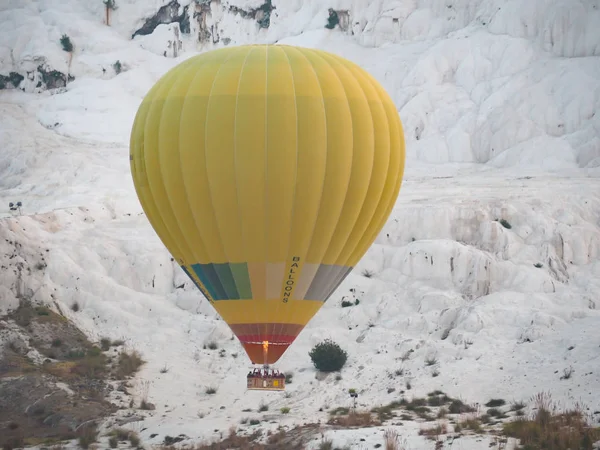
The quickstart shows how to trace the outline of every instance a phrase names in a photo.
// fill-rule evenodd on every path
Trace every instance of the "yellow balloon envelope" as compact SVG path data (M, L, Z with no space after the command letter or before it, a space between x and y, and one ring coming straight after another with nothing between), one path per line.
M166 247L240 340L253 364L275 363L366 252L387 220L399 193L404 170L405 146L401 121L392 100L376 80L356 64L325 51L284 45L248 45L215 50L192 57L167 72L150 90L139 107L131 134L131 168L136 191L147 218Z

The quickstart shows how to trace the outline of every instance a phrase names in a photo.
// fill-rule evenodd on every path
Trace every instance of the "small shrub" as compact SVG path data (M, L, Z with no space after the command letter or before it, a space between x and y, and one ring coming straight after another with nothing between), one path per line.
M131 432L129 435L129 441L132 447L136 448L138 447L140 443L140 439L136 432Z
M90 378L102 378L105 376L107 369L107 363L105 355L102 354L98 355L89 354L89 353L81 358L77 358L77 363L72 367L71 372L77 375Z
M447 427L445 423L443 423L431 428L424 428L419 431L419 435L431 437L435 436L439 436L447 433Z
M457 425L459 425L461 429L466 429L471 430L475 432L480 432L482 428L481 429L481 424L479 420L475 418L470 418L462 421Z
M145 362L137 351L133 351L130 353L123 351L119 356L116 369L116 374L117 378L122 379L130 376L134 374Z
M370 411L376 414L378 418L382 423L393 418L395 415L393 411L401 406L400 402L395 401L383 406L374 408Z
M84 357L85 357L86 353L82 350L70 350L67 354L67 358L72 359L80 359Z
M64 33L60 39L60 41L61 45L64 51L69 53L73 51L73 45L71 41L69 36L65 34Z
M48 316L50 315L50 311L47 307L43 306L39 306L35 308L35 309L38 316Z
M323 439L320 443L318 447L318 450L333 450L333 443L331 440L327 439Z
M426 366L432 366L436 364L437 364L438 361L437 358L433 357L429 357L425 359L425 362Z
M260 424L260 420L256 419L251 419L249 422L250 425L256 425Z
M98 432L96 424L87 425L83 426L77 431L77 435L79 442L80 447L84 449L88 449L92 443L97 442Z
M206 394L211 395L216 394L217 390L217 388L210 386L206 388L205 391Z
M290 408L288 407L282 407L280 410L282 414L288 414L290 412Z
M520 401L518 401L512 403L511 408L512 411L519 411L525 408L525 403Z
M163 374L168 373L169 369L169 368L166 364L160 369L160 373Z
M329 8L329 13L328 22L325 26L325 28L331 29L335 28L335 26L339 24L339 18L337 12L331 8Z
M349 301L343 300L341 303L341 307L343 308L353 306L353 303Z
M327 339L322 342L314 346L309 355L316 369L323 372L330 372L339 371L345 364L347 360L347 352L341 348L338 344L328 339Z
M566 367L563 371L563 375L559 378L562 380L570 379L574 371L575 370L571 367L567 368Z
M267 404L261 403L258 409L259 412L263 412L268 411L269 407Z
M109 444L110 448L114 449L118 447L118 440L115 436L111 436L109 439Z
M394 429L386 429L385 433L384 431L384 436L385 450L398 450L399 446L399 436L396 430Z
M78 312L80 310L80 306L78 302L76 300L71 306L71 310L74 312Z
M155 409L155 405L152 403L144 399L145 400L141 400L140 405L140 409L143 410L153 410Z
M504 219L500 219L499 222L503 227L507 229L511 229L512 227L510 223L506 220Z
M211 350L216 350L218 347L218 343L217 345L216 341L211 341L207 344L207 348Z
M499 419L505 418L507 417L505 413L504 413L500 410L496 408L491 408L486 411L486 412L488 416L493 417Z
M291 372L285 372L285 383L287 384L291 384L293 381L293 373Z
M87 350L87 355L92 357L99 356L102 352L100 348L95 346Z
M374 274L374 272L370 271L365 269L364 271L363 269L362 275L367 278L371 278Z
M489 408L494 408L498 407L503 406L506 404L505 400L501 399L492 399L486 403L485 406Z
M121 73L122 71L122 65L120 61L118 59L112 66L114 70L117 75Z
M441 406L445 404L450 402L451 400L447 395L440 391L429 392L427 399L427 404L430 406Z
M100 346L103 351L107 351L110 349L111 345L111 340L108 338L101 338L100 342Z
M543 266L544 265L540 263L536 263L535 262L534 267L538 268L542 268Z
M51 344L53 348L54 347L61 347L63 343L61 339L57 338L56 338L54 339L53 339Z
M453 414L460 414L470 412L474 412L475 410L474 408L468 405L464 404L461 400L457 399L453 399L450 404L448 408L450 413Z

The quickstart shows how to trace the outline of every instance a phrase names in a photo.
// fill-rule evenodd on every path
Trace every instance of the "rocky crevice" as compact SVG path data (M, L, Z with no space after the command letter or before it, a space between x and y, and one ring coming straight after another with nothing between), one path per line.
M6 89L11 87L14 88L18 88L21 82L24 78L24 76L16 72L11 72L7 75L0 74L0 89Z
M8 75L0 75L0 89L10 89L33 90L25 87L23 81L37 91L65 88L67 84L75 79L73 75L56 70L44 63L39 65L36 70L22 73L15 71L10 72Z
M181 14L179 12L181 6L177 0L173 0L161 7L155 15L147 19L142 27L135 31L132 36L132 39L139 35L148 35L154 32L157 26L162 24L179 23L180 31L183 33L190 33L190 20L188 10L189 6L185 6Z
M260 7L248 10L243 9L232 5L228 7L230 12L234 14L239 14L241 17L256 20L260 28L269 28L270 24L270 18L272 11L276 8L272 5L271 0L266 0Z

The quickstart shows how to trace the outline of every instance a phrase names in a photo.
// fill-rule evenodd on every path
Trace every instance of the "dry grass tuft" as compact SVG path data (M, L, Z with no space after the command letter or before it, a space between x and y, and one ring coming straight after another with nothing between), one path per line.
M520 417L513 421L504 424L503 429L505 435L520 440L520 448L526 450L564 450L569 449L592 450L594 443L600 439L600 427L591 427L587 422L584 415L582 406L578 404L575 408L560 411L558 406L551 398L550 394L542 392L534 397L535 410L530 418Z
M399 450L399 436L396 430L392 429L387 429L384 433L384 438L385 450Z
M349 428L360 428L365 427L376 426L381 424L381 422L374 418L371 412L366 411L360 412L355 412L353 411L345 415L337 415L333 416L328 420L328 424L333 425Z
M419 435L424 436L437 442L440 440L440 436L447 434L448 431L446 423L439 423L436 427L423 428L419 431Z
M115 368L115 376L119 379L124 379L132 375L143 365L145 361L141 357L141 355L135 350L131 352L122 351L119 356L117 364Z

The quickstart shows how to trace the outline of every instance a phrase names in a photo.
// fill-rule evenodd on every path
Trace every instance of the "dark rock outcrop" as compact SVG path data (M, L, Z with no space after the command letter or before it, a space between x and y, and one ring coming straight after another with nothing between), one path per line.
M135 31L131 39L138 35L149 35L155 30L158 25L163 24L169 24L175 22L179 23L180 31L183 33L190 33L190 20L188 12L188 6L184 7L182 14L178 14L181 6L177 0L173 0L161 7L155 15L147 19L142 27Z
M230 6L229 11L235 14L240 14L242 17L256 20L261 28L269 28L270 24L270 20L271 12L276 8L272 5L271 0L267 0L259 7L254 9L246 10L239 8L235 6Z
M0 75L0 89L20 88L19 87L22 81L26 78L29 80L35 80L37 76L38 81L35 87L43 90L47 90L65 88L68 82L74 81L75 77L70 74L66 74L62 72L53 69L45 64L40 64L35 71L28 71L23 74L16 72L10 72L8 76L4 75Z
M68 81L72 81L75 79L72 75L63 73L59 71L41 65L36 69L40 73L43 85L45 85L46 89L51 89L62 88L66 87Z
M13 88L18 88L19 85L24 78L25 77L16 72L11 72L7 75L0 75L0 89L4 89L12 87Z

